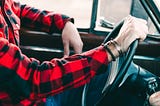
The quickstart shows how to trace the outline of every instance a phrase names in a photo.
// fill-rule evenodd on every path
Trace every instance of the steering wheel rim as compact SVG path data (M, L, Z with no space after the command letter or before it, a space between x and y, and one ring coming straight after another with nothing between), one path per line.
M107 96L108 98L111 93L112 92L116 90L120 84L122 82L123 78L127 72L127 70L132 60L135 53L136 49L138 45L138 40L135 40L130 46L128 50L125 54L125 58L124 60L120 66L118 64L118 68L116 69L120 69L119 70L114 80L109 86L107 84L107 89L106 87L105 89L106 85L104 86L103 91L103 95L96 104L96 105L100 106L99 105L103 103L104 99L106 99ZM105 43L111 39L116 37L118 34L124 22L124 20L123 20L115 27L114 27L113 31L108 34L103 43ZM82 96L82 106L86 106L87 104L86 100L87 96L88 89L89 87L89 83L85 85L84 88ZM118 61L117 63L119 64ZM121 55L120 57L122 57ZM116 60L117 62L117 59Z

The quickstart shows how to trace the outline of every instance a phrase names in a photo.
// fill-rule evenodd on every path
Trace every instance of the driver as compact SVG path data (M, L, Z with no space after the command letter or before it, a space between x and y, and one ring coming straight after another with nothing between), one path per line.
M113 40L96 48L86 52L79 54L82 50L82 46L83 44L81 40L77 30L72 23L72 19L64 15L48 11L41 11L37 9L30 7L26 5L21 5L11 0L1 0L0 3L1 8L0 11L0 75L0 83L1 81L0 90L0 106L28 106L32 105L36 106L43 105L46 99L46 97L54 95L67 90L79 87L89 82L97 73L101 73L101 70L105 69L109 62L113 61L120 55L125 52L133 41L137 39L141 41L145 39L148 32L147 23L146 21L130 16L126 17L124 24L121 29L117 37ZM23 54L22 53L19 47L19 31L21 25L27 27L38 30L43 31L50 33L57 32L62 32L62 38L64 46L64 58L58 59L53 59L50 61L45 61L41 63L37 60L33 58L30 58ZM73 47L75 51L76 55L69 56L69 46Z

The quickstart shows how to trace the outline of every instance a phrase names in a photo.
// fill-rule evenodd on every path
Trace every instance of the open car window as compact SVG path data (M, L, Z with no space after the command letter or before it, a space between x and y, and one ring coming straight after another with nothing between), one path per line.
M58 1L52 0L42 0L38 0L38 2L37 4L37 0L17 0L15 1L20 1L21 3L26 4L33 6L37 8L53 11L65 14L71 17L74 17L75 19L75 25L80 29L87 29L82 31L86 31L91 32L93 33L98 31L110 32L115 25L117 25L119 21L130 14L139 18L142 18L148 21L149 31L150 34L153 34L158 32L154 25L153 24L152 19L150 19L148 15L142 6L140 2L140 0L118 0L118 3L117 0L68 0L70 1L62 0ZM158 0L154 0L154 2L158 9L160 8L160 1ZM143 1L145 0L141 0Z
M159 9L160 5L160 1L158 0L154 0L155 5L156 5L152 10L152 11L150 9L152 4L150 4L150 1L146 0L119 0L119 2L116 1L118 0L99 0L100 4L98 10L99 8L99 13L97 17L98 17L97 20L98 21L100 22L100 26L103 27L110 28L110 27L112 23L113 27L121 20L125 17L129 15L130 14L135 17L144 19L148 22L149 34L154 34L159 35L159 23L154 21L157 21L157 19L154 19L154 15L157 15L159 13L154 13L156 14L151 13L154 11L160 11ZM146 6L144 9L144 7L140 1L144 2L143 3L147 2L147 3L151 5L143 4ZM106 26L104 22L102 25L101 21L103 18L105 22L106 20ZM146 11L146 7L148 10L149 11ZM151 16L150 14L152 14L154 14ZM98 24L97 27L99 27ZM157 25L157 29L156 27ZM153 23L154 22L156 23Z

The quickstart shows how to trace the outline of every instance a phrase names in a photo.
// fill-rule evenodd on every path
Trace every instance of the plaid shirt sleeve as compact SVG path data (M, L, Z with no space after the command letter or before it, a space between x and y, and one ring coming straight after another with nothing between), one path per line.
M56 13L52 11L49 11L37 9L33 7L31 7L27 5L21 5L20 3L14 2L12 6L13 10L14 9L16 14L20 17L21 23L22 26L34 29L40 31L44 31L50 33L56 32L61 33L64 27L66 22L69 21L74 22L73 18L71 18L63 14Z
M31 58L29 58L22 54L20 50L17 46L13 44L8 42L5 38L0 38L0 77L1 85L10 90L10 93L18 94L25 98L34 99L42 98L47 96L56 94L68 89L79 87L85 84L90 81L90 79L96 75L98 73L102 71L106 68L108 63L108 59L107 54L105 50L102 46L96 47L98 48L83 53L79 55L74 55L67 58L58 59L54 59L50 61L46 61L42 63L41 64L38 60Z

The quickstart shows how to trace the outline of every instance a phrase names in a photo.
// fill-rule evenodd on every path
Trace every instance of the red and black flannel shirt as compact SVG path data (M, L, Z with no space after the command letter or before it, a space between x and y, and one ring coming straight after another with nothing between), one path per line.
M74 55L67 58L57 59L55 58L50 61L46 61L41 63L37 60L33 58L29 58L23 54L21 52L18 46L19 40L19 35L20 23L25 26L52 33L52 31L57 31L61 32L63 29L65 24L70 18L64 15L56 14L52 12L46 11L40 11L40 10L16 3L11 0L0 0L1 4L0 15L0 106L29 106L33 105L36 106L44 103L47 96L55 95L65 90L81 86L90 81L90 79L96 75L96 73L102 70L107 67L108 62L108 58L105 49L101 46L97 48L81 54L79 55Z

